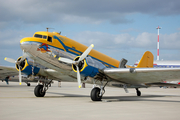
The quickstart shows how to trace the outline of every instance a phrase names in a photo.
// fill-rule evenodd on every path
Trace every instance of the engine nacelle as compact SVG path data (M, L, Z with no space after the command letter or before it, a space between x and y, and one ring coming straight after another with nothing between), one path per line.
M87 76L92 77L96 76L99 72L99 70L101 70L107 67L100 62L96 60L94 60L90 57L86 57L84 60L80 61L79 65L78 63L79 70L82 76L87 77ZM76 72L77 72L76 66L74 65L72 65L72 69ZM75 58L74 61L76 61L81 57L79 56Z
M27 75L31 75L32 73L32 68L33 70L33 74L36 75L40 70L40 68L34 66L33 68L33 65L29 63L27 58L23 60L20 64L21 71L25 74ZM16 66L16 68L19 72L19 66L17 63ZM20 57L16 60L19 61L20 61L22 57Z

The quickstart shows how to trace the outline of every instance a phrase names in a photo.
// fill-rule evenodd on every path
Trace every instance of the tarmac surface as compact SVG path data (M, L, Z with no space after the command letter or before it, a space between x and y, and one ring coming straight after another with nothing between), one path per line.
M86 88L79 89L77 83L62 82L60 87L58 87L58 83L56 82L50 87L46 94L44 98L38 98L34 96L34 88L37 84L32 82L30 87L27 87L24 82L20 87L17 82L11 82L7 86L5 82L0 82L0 120L61 120L80 120L78 119L91 120L97 119L104 120L120 120L118 119L127 120L175 120L180 119L180 88L166 88L168 89L160 88L144 88L140 89L142 96L140 97L136 96L136 92L135 89L128 89L130 93L125 93L124 89L118 88L106 87L106 92L103 97L102 101L96 102L91 101L90 94L93 85L86 84Z

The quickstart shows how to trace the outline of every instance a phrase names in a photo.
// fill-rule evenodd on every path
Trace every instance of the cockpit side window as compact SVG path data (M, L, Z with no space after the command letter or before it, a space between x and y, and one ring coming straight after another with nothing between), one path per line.
M49 37L49 35L47 41L52 42L52 37Z

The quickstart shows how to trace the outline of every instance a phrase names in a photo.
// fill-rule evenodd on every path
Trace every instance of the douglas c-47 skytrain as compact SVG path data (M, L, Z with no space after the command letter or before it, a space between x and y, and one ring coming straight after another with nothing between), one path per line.
M144 53L144 54L136 68L131 67L126 64L127 60L123 59L120 61L114 59L93 49L94 45L92 44L88 47L84 45L66 37L59 34L60 33L44 31L40 32L36 32L32 37L23 38L20 42L20 46L23 52L23 56L16 60L9 58L4 59L9 62L15 63L16 68L19 72L20 77L22 72L32 79L38 76L39 80L38 85L34 88L34 93L36 97L44 97L47 90L52 81L52 80L65 81L77 81L79 89L81 86L81 81L86 82L87 78L91 78L93 84L99 84L99 88L97 85L92 85L94 86L91 92L90 96L93 101L101 101L102 97L105 92L105 86L108 84L113 83L112 86L123 87L127 93L127 88L131 87L136 89L137 96L141 96L141 91L140 93L139 88L146 88L155 85L165 84L168 85L168 83L165 83L161 80L170 79L180 79L180 68L153 68L153 57L152 53L148 51ZM28 59L30 58L35 62L29 62ZM21 85L21 76L19 80ZM36 65L36 63L41 65Z

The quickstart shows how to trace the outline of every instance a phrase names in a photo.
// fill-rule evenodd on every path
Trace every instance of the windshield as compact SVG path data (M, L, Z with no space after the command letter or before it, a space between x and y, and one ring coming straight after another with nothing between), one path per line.
M47 39L47 36L45 35L35 34L34 37L39 38Z

